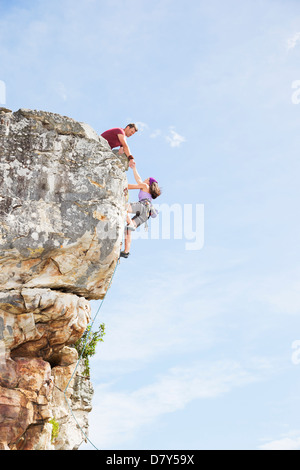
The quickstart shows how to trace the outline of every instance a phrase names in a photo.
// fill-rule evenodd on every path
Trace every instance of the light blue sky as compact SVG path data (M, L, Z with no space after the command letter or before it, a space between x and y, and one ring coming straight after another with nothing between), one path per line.
M292 344L300 339L299 192L300 105L296 105L294 82L300 79L300 3L292 0L190 0L186 2L175 0L76 0L28 1L0 0L0 80L6 83L6 106L15 111L22 107L56 112L90 124L99 132L134 121L140 122L141 131L128 140L142 177L155 176L164 189L160 202L164 204L203 204L205 211L204 227L205 243L200 251L186 251L186 240L135 239L130 258L121 262L98 321L105 322L107 333L92 364L92 380L95 388L94 407L90 419L90 439L98 449L300 449L300 365L293 358Z

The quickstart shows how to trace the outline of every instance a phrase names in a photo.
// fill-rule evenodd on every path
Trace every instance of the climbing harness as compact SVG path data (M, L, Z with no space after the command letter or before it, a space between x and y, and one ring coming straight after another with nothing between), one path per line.
M106 292L90 325L90 329L89 334L88 334L82 351L72 375L64 391L63 390L65 400L72 415L77 425L81 431L86 440L97 450L99 450L88 437L78 422L78 421L75 416L67 398L66 393L71 382L76 372L83 355L84 352L87 345L87 343L91 334L93 326L100 311L102 307L104 301L106 297L108 291L112 283L112 281L116 272L118 264L120 263L120 257L117 261L117 262L115 267Z

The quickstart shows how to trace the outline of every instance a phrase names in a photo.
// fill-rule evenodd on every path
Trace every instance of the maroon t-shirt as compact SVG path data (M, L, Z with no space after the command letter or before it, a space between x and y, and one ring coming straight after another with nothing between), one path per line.
M112 149L116 147L120 147L121 146L121 142L119 141L118 136L119 134L123 134L125 137L125 133L124 129L120 128L113 128L111 129L110 129L101 134L101 136L107 140L109 144Z

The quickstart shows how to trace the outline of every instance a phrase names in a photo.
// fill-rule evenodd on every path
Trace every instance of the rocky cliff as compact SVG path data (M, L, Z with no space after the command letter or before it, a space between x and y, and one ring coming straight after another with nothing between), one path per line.
M89 299L103 299L118 259L125 217L125 196L127 163L112 152L106 141L87 125L56 114L21 109L15 113L0 107L0 449L25 450L78 449L84 438L69 410L63 392L76 368L78 353L72 346L83 334L90 320L91 311ZM87 414L91 409L92 386L78 367L66 394L74 414L86 434L88 426ZM59 425L58 436L54 437L53 427Z

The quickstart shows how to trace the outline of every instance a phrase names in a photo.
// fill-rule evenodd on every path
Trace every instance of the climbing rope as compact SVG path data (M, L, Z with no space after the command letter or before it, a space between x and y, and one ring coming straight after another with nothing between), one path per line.
M67 404L71 414L73 417L77 425L80 429L82 433L86 440L87 441L97 450L99 450L88 437L85 432L84 432L77 419L76 418L67 398L66 393L71 382L76 372L81 360L91 334L93 326L102 307L104 301L106 297L108 291L112 283L112 281L116 272L118 264L119 264L120 258L119 258L114 269L112 276L109 283L108 287L104 296L90 325L90 329L83 347L82 351L72 375L64 391L63 390L65 400Z

